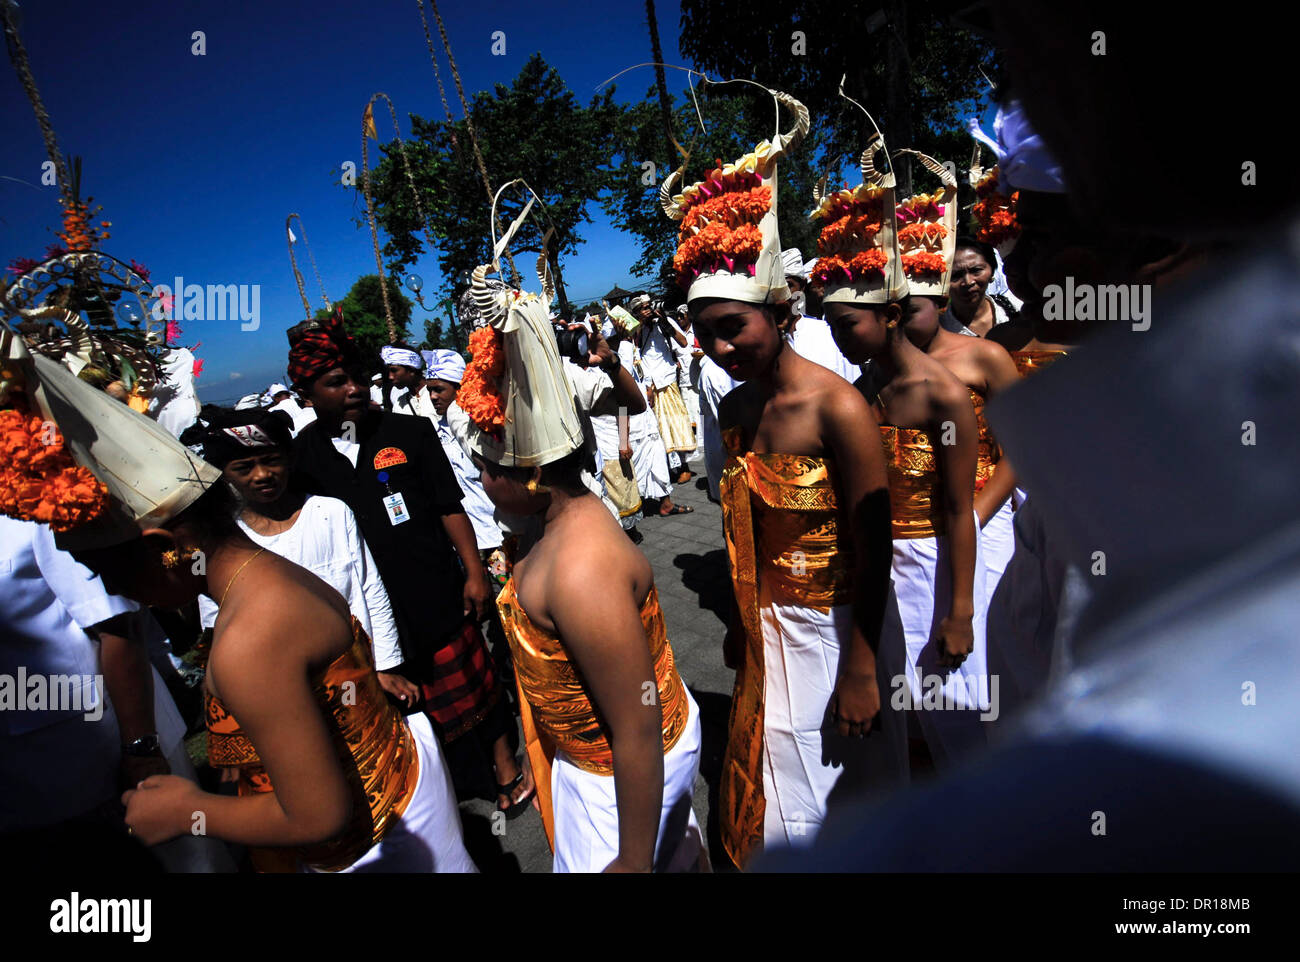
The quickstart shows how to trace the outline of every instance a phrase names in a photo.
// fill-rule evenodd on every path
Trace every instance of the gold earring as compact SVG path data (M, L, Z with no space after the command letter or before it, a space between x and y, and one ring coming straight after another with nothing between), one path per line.
M161 561L164 568L173 569L179 566L180 562L179 553L174 549L170 549L161 553Z
M530 478L526 486L529 493L535 495L542 493L549 493L551 489L545 485L539 484L536 478Z

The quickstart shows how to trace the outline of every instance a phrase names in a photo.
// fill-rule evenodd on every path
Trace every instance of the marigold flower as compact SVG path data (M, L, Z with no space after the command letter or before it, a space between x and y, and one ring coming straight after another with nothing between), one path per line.
M63 438L55 426L21 409L0 410L0 512L15 518L46 523L56 532L67 531L98 517L107 507L108 492L104 485L87 469L76 464L64 447Z

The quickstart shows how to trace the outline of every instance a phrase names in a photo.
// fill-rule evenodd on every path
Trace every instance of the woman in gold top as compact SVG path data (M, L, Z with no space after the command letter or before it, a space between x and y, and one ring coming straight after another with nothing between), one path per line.
M699 765L700 729L698 710L677 671L665 632L651 567L601 501L583 485L581 472L590 457L570 382L549 320L550 278L544 252L537 263L543 296L487 283L488 264L473 271L465 320L476 327L470 339L471 358L457 400L471 422L468 440L486 492L520 538L514 569L497 602L513 656L528 754L557 872L639 872L685 870L699 866L704 847L690 802ZM614 356L603 342L596 349L603 360ZM495 249L508 244L516 224Z
M124 795L126 826L145 844L156 844L190 832L268 851L258 864L323 870L474 871L463 844L450 781L429 722L419 717L410 727L387 700L374 671L369 641L338 591L307 570L254 544L237 526L234 499L218 468L200 459L163 428L102 393L51 360L33 356L2 327L7 395L22 394L47 425L64 427L56 449L77 462L73 475L86 490L86 509L74 519L51 519L59 545L101 576L107 589L149 606L178 607L206 594L220 602L206 680L214 762L241 766L239 797L209 794L184 778L167 775L149 777ZM49 480L52 494L67 486L61 461Z
M450 779L432 728L422 714L408 720L388 701L376 675L370 641L336 590L307 570L253 544L236 526L228 488L217 483L174 520L145 530L132 542L74 553L101 574L110 590L148 605L174 607L209 592L220 604L205 681L210 762L239 769L238 797L208 794L186 779L155 775L124 795L127 825L145 844L155 844L193 830L199 818L206 834L251 847L255 866L262 870L475 872L465 850Z

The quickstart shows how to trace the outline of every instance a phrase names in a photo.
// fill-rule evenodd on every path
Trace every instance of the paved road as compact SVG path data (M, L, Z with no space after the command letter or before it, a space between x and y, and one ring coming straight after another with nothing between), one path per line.
M721 645L731 591L719 507L707 499L702 460L691 465L698 478L674 489L673 502L693 507L695 512L670 518L649 518L639 526L645 538L641 548L652 563L667 627L679 670L700 708L703 731L701 771L695 787L694 811L706 830L715 871L729 864L719 848L715 811L717 781L725 740L734 673L723 666ZM461 803L466 842L484 872L550 872L551 858L538 814L531 810L509 822L496 821L505 834L493 835L492 815L496 803L477 799Z

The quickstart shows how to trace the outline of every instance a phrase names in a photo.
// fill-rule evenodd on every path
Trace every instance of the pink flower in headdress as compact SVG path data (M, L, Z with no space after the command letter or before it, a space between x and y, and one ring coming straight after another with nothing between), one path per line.
M196 358L193 363L192 372L192 376L196 379L200 377L202 373L204 362L202 358Z
M170 315L173 309L174 295L170 293L163 295L158 292L163 289L161 285L153 289L153 295L158 301L162 309L164 316Z
M150 271L143 265L132 259L130 263L131 270L142 278L147 282L150 280Z
M180 339L182 332L180 325L175 320L169 320L166 326L166 331L165 340L168 345L175 345Z
M8 271L18 276L24 276L39 265L40 262L30 258L16 258L9 264Z

